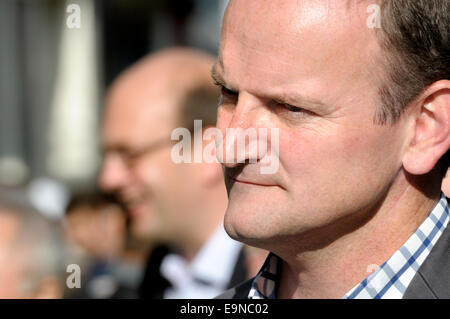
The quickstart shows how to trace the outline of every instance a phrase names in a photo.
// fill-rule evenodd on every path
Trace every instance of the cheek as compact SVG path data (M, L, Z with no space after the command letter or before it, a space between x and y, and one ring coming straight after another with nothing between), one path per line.
M155 153L141 159L137 164L134 171L137 179L140 183L149 186L153 187L154 186L159 187L165 184L165 181L170 178L171 173L173 173L173 163L170 156L170 149L166 150L163 150L160 152Z
M158 184L161 179L161 170L156 167L153 165L149 165L148 161L143 160L136 166L134 171L135 175L135 181L136 179L138 185L146 187L152 187L152 185L157 184Z
M337 164L337 160L336 156L345 156L344 146L338 144L337 138L333 136L322 136L312 131L303 129L292 132L280 132L280 162L286 173L290 176L298 174L308 174L314 175L320 170L327 168L330 164L325 167L322 165L329 161L330 157L335 159L331 163ZM316 173L312 174L313 169Z
M185 172L187 171L186 164L176 164L172 161L169 149L147 159L143 159L136 168L135 174L137 182L144 192L150 193L152 200L156 200L160 206L164 206L167 209L177 205L179 201L173 201L174 194L177 194L177 199L183 197L186 192L186 185L189 184L191 177Z
M380 132L361 129L350 131L329 131L335 134L322 135L310 130L297 131L293 134L285 134L280 137L280 162L288 176L300 177L300 181L310 184L314 181L320 181L320 185L315 187L325 187L328 183L332 186L343 185L343 183L353 184L359 183L362 178L367 182L390 174L397 168L396 164L398 152L396 151L394 134L384 134Z

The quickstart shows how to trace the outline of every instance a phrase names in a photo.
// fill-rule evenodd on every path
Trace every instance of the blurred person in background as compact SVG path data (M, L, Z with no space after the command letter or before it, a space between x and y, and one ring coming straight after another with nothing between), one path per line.
M61 236L59 224L49 220L23 201L17 202L0 195L0 299L39 298L62 298L64 294L65 280L66 275L64 265L66 256L65 245Z
M203 120L203 129L215 126L217 110L218 92L209 77L214 58L206 53L186 48L170 48L145 57L127 70L114 82L107 95L103 129L104 164L98 181L105 191L116 192L129 210L133 232L150 240L167 244L170 250L163 248L156 249L150 257L141 292L142 298L209 298L248 277L242 245L231 239L224 231L222 220L227 204L227 198L220 165L216 163L187 163L175 164L171 157L171 150L174 143L171 139L171 132L179 126L194 131L194 120Z
M142 270L142 261L134 255L127 254L127 221L126 214L122 206L111 196L97 192L81 193L73 196L66 210L66 236L74 243L84 251L88 260L86 265L89 270L87 275L84 279L85 283L76 298L93 298L97 299L112 298L136 298L138 285Z

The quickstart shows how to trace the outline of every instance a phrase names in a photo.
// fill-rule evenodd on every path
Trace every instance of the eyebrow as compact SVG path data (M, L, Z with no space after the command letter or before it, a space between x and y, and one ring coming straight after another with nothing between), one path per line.
M127 152L128 150L129 149L125 146L121 144L112 144L108 145L106 144L101 146L101 152L103 155L110 152L119 152L117 153Z
M231 89L227 84L222 75L220 71L218 71L218 67L221 67L219 68L223 69L223 65L221 60L219 57L219 60L215 63L214 64L211 70L211 76L214 82L217 84L227 88L227 89ZM239 90L232 90L237 92Z
M314 109L312 110L332 111L332 107L317 99L313 98L300 94L296 92L288 92L278 95L271 95L270 98L274 101L280 103L285 103L293 106L302 107L306 107Z
M261 97L269 99L274 101L278 103L283 103L288 104L294 106L300 107L304 106L331 112L333 108L317 99L305 96L296 92L287 92L280 94L267 94L263 93L258 95ZM235 88L230 87L226 82L219 70L224 68L220 57L217 62L213 66L211 72L211 76L215 83L235 92L239 92L239 90Z

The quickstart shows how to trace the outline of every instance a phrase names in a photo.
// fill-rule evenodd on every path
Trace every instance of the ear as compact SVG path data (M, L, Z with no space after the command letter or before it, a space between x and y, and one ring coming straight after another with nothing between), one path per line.
M432 84L424 93L421 97L419 105L420 109L417 115L415 129L413 138L403 158L403 166L408 173L415 175L422 175L431 171L436 165L439 160L447 151L450 147L450 80L442 80Z

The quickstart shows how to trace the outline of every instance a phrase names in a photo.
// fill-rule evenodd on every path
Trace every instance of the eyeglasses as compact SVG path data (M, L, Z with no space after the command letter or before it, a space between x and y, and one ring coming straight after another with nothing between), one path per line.
M135 150L119 149L109 150L104 154L110 153L114 153L112 154L118 155L128 168L130 168L140 159L153 153L167 146L175 144L170 138L162 138L162 139L155 141L150 144Z

